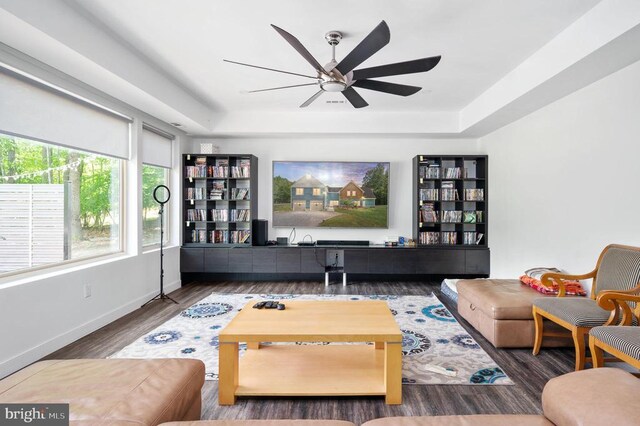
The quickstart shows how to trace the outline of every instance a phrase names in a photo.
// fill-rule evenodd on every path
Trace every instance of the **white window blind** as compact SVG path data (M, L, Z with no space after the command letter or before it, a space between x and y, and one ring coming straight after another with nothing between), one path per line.
M142 148L142 162L145 164L168 168L172 168L172 139L166 135L162 135L156 130L146 126L143 127Z
M51 87L0 67L0 130L12 134L81 150L125 159L129 159L130 129L130 120L125 117L115 114Z

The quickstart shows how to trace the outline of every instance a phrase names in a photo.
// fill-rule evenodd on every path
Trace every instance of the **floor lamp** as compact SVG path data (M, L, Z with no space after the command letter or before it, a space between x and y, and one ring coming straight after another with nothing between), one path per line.
M164 293L163 280L164 282L163 256L164 257L163 249L164 235L164 206L169 200L171 195L168 187L164 185L158 185L153 192L153 198L160 206L159 210L160 222L160 293L141 306L143 307L156 300L169 300L178 305L179 303ZM159 188L164 190L165 197L161 198L158 195Z

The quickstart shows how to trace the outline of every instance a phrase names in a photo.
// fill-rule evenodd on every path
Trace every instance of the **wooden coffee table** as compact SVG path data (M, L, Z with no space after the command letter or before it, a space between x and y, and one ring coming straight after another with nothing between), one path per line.
M330 396L385 395L387 404L402 404L402 334L385 301L305 301L285 300L286 310L280 311L273 309L252 309L255 300L248 303L236 317L219 333L219 405L234 405L237 396ZM260 342L373 342L373 345L261 345ZM240 342L247 342L248 351L239 359L238 347Z

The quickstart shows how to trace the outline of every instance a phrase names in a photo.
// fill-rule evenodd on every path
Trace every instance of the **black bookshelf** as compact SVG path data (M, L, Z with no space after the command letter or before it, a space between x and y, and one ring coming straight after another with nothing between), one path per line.
M182 196L183 202L183 247L246 247L252 245L251 220L258 217L258 158L249 154L184 154L182 166L183 174Z
M424 247L473 248L488 249L488 157L473 155L448 155L444 156L428 155L417 155L413 160L413 237L419 246Z

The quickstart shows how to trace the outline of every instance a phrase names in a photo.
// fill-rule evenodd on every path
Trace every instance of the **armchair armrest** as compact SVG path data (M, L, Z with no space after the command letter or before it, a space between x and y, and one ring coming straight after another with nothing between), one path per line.
M621 313L622 315L621 319L618 325L631 325L633 317L633 313L628 303L635 303L640 304L640 282L635 288L625 291L623 290L619 291L613 290L603 291L598 295L596 300L599 306L607 310L611 310L611 316L605 325L616 325L618 314Z
M553 282L558 283L558 297L564 297L566 294L566 289L565 284L563 280L578 280L594 278L596 276L597 270L594 270L588 273L579 275L566 274L558 273L546 273L542 275L541 279L541 283L546 287L553 288Z

